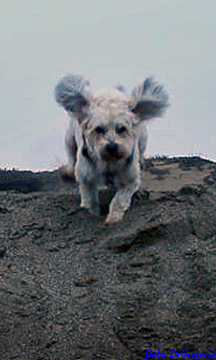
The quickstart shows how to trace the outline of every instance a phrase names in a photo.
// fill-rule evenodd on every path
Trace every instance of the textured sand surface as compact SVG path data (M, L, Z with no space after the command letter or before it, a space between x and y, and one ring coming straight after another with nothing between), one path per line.
M10 172L0 171L0 354L0 358L6 360L48 359L119 360L141 360L149 349L168 353L172 350L187 350L191 352L216 352L216 164L197 158L147 160L143 178L143 187L134 197L132 206L121 223L114 227L107 227L103 222L103 214L99 222L84 210L80 210L77 184L63 184L55 173ZM108 201L108 194L101 194L102 212L106 212L104 202Z

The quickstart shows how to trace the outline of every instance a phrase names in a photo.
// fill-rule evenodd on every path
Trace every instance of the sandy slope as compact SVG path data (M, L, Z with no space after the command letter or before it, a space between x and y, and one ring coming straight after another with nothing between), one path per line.
M81 359L85 360L102 359L136 360L144 358L147 350L166 352L168 356L171 350L187 350L193 352L216 352L216 166L212 163L196 158L171 160L163 159L148 160L144 172L143 188L134 196L133 205L121 223L114 228L107 227L102 221L98 222L86 212L79 209L79 198L76 184L64 184L59 181L56 173L0 172L0 320L0 346L2 359L38 359ZM101 201L107 200L107 196L102 196Z

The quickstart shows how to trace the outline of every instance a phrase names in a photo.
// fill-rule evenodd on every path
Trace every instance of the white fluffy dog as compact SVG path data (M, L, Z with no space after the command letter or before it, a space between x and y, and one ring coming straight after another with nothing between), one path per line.
M147 136L145 124L145 120L161 116L168 105L168 96L163 87L155 82L152 78L148 78L133 90L131 97L118 90L92 95L89 89L89 82L80 75L69 75L62 78L55 88L55 98L58 104L64 107L71 117L70 126L66 136L66 147L69 159L69 164L64 175L70 177L74 175L79 184L81 196L81 206L88 209L92 214L99 215L99 186L113 184L117 192L111 202L106 222L115 223L122 220L125 212L130 206L132 196L138 189L141 183L141 175L140 166L147 143Z

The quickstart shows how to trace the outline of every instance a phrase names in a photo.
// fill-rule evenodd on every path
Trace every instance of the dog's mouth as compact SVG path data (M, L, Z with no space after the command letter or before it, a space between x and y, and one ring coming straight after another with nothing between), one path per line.
M116 153L108 154L106 153L102 155L102 159L106 161L117 161L121 159L122 159L123 156L120 154Z

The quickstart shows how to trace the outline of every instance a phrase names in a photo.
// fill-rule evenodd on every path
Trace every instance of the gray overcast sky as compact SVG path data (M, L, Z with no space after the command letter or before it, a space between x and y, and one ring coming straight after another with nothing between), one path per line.
M131 1L121 0L102 1L98 0L1 0L0 9L0 95L1 109L0 120L1 124L0 141L0 168L11 167L36 170L53 169L65 163L64 136L68 121L68 115L54 103L53 90L58 78L68 73L80 73L90 77L93 91L102 88L111 87L119 82L130 90L147 75L156 75L169 91L171 106L163 119L155 120L148 125L149 137L147 155L163 154L170 155L201 155L216 160L216 123L215 119L216 107L215 97L216 89L216 0L135 0Z

